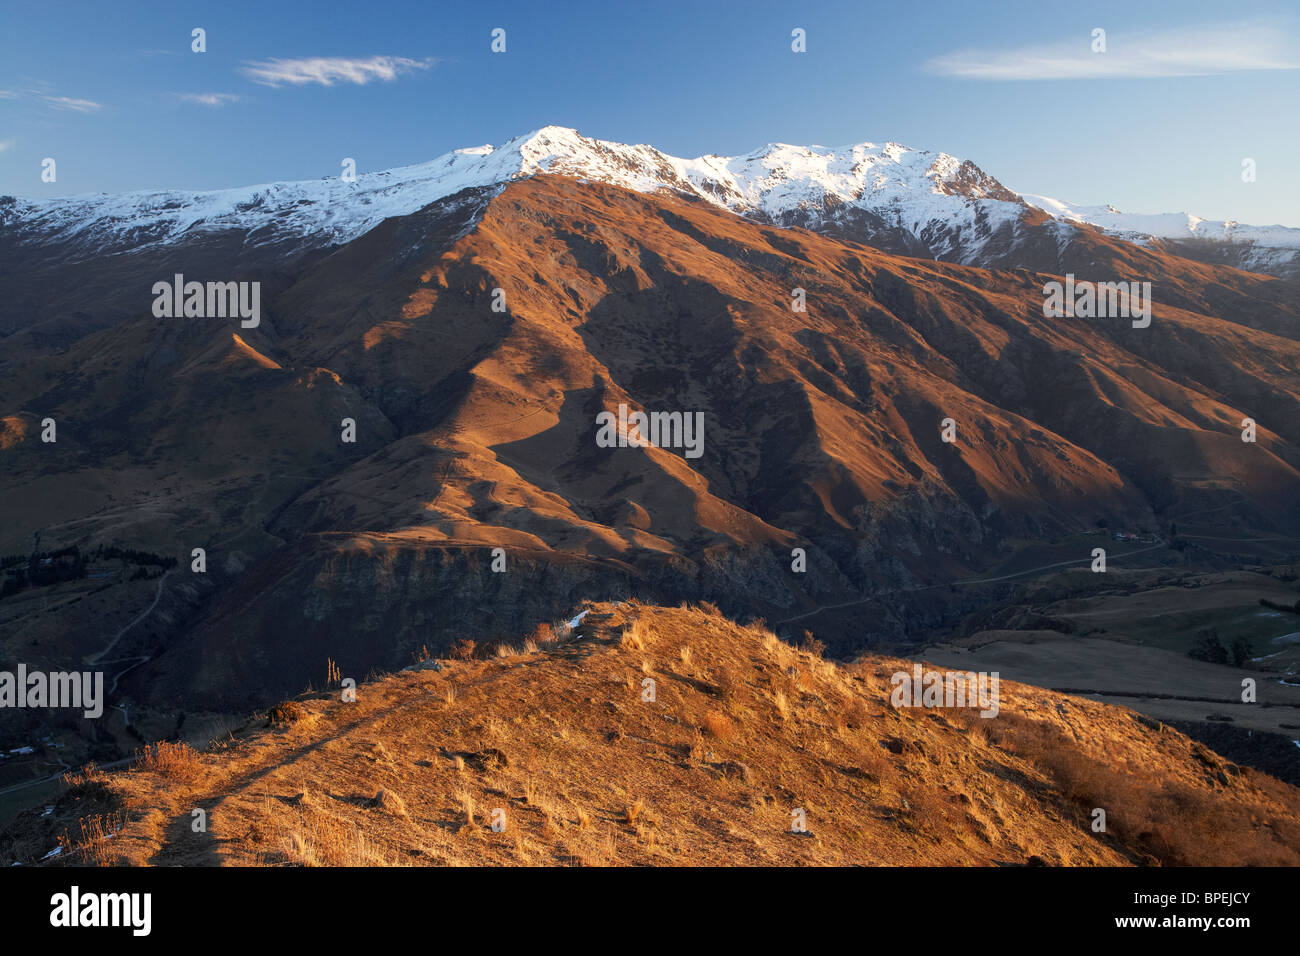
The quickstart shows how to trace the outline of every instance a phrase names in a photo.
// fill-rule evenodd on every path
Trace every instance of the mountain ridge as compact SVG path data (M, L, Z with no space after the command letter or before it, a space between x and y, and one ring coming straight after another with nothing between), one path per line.
M146 746L130 771L89 768L67 775L68 789L48 810L32 809L0 834L0 862L40 865L371 866L519 864L610 865L1295 865L1299 791L1217 754L1166 725L1122 707L1002 680L994 691L999 718L983 719L977 706L922 708L901 703L893 689L925 665L873 654L839 665L782 642L759 624L737 625L708 605L665 608L630 602L590 603L570 624L542 625L487 647L468 646L356 686L353 703L337 691L337 682L255 713L200 753L179 741ZM195 806L205 808L206 828L190 826Z
M709 154L692 159L674 157L648 145L630 145L584 137L568 127L545 126L496 146L460 148L424 163L356 175L354 183L336 177L204 191L169 190L87 195L45 200L0 197L0 226L23 242L78 248L83 257L110 249L137 248L189 240L227 230L243 231L254 245L290 241L297 246L342 246L389 218L408 214L467 189L500 190L506 183L542 172L594 180L639 191L674 190L760 222L842 231L891 251L982 266L1032 266L1004 253L999 247L1046 211L1053 241L1068 245L1080 225L1094 225L1129 241L1188 238L1172 232L1162 216L1130 217L1122 222L1107 222L1097 209L1013 192L970 160L890 142L880 145L868 142L833 148L772 143L733 158ZM1218 260L1288 277L1300 267L1300 230L1219 224L1217 230L1190 216L1201 227L1188 232L1212 239ZM1140 223L1162 224L1156 234L1141 233Z
M432 208L387 222L285 278L257 329L152 317L145 294L134 313L46 318L27 364L0 383L2 408L33 415L10 435L12 551L38 526L88 541L121 536L165 554L206 541L218 591L153 660L132 670L122 685L143 696L218 704L233 687L258 699L302 684L310 649L365 666L389 666L417 647L519 626L593 593L706 600L780 621L817 611L816 633L839 656L887 638L903 640L977 606L959 588L930 586L977 576L1017 541L1072 535L1074 554L1087 557L1094 521L1156 533L1183 513L1209 509L1244 526L1300 534L1283 503L1298 466L1292 342L1276 332L1298 317L1268 298L1284 283L1115 245L1113 251L1165 270L1152 326L1042 318L1041 276L899 257L806 230L768 227L695 200L545 174L518 180L488 199L473 231L460 236L461 199L440 219ZM596 416L618 407L703 410L708 425L703 457L688 460L668 449L602 449L594 442ZM38 409L60 417L59 469L77 477L82 500L50 500L32 477L55 465L34 436ZM1259 445L1242 445L1238 422L1263 407ZM488 554L507 550L511 574L488 572ZM357 444L338 443L342 417L357 421ZM805 549L809 574L790 573L792 547ZM939 439L945 415L960 423L959 443ZM871 603L873 618L819 608ZM101 618L87 617L76 640L92 644ZM806 289L808 312L790 310L792 287ZM496 288L506 292L507 312L492 310Z

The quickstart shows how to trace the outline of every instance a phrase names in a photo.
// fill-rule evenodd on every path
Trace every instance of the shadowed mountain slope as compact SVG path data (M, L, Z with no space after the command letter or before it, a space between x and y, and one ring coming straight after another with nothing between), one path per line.
M1020 542L1085 530L1098 521L1160 533L1172 515L1214 507L1243 529L1298 534L1300 311L1285 282L1161 255L1096 234L1097 268L1078 279L1152 281L1153 322L1042 317L1044 274L986 270L900 257L822 234L755 223L698 200L540 174L498 190L465 192L294 262L264 261L263 317L256 329L217 319L154 319L144 276L209 275L205 246L141 250L129 289L95 270L102 312L43 314L42 334L14 332L32 361L6 360L0 399L4 420L4 553L20 550L37 527L55 541L117 540L180 556L206 548L212 596L173 614L174 626L134 648L145 658L122 686L152 701L198 706L260 701L301 688L327 655L357 670L403 665L421 645L444 648L460 637L506 634L591 596L708 599L777 620L872 594L953 582L996 564ZM702 456L687 459L679 448L599 448L596 416L619 408L704 414ZM839 653L907 635L940 615L937 605L832 624L822 637ZM7 619L6 633L22 643L50 634L50 617ZM57 445L39 442L39 421L48 414L60 422ZM1258 420L1258 443L1240 441L1242 418ZM807 572L792 571L793 548L807 551ZM356 422L356 443L340 441L344 418ZM957 442L941 441L942 420L953 420ZM493 572L493 548L504 549L506 572ZM806 312L790 309L797 288L806 294Z

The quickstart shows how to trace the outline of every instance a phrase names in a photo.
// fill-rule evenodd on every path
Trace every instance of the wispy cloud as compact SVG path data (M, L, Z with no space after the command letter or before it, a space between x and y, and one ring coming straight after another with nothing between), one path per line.
M81 112L83 113L96 111L102 108L102 104L94 101L63 96L52 96L46 95L41 98L52 107L57 110Z
M990 80L1041 80L1101 78L1146 78L1207 75L1252 71L1300 69L1300 39L1277 24L1248 23L1227 25L1211 25L1136 34L1117 29L1107 33L1106 52L1093 52L1090 30L1071 40L1004 50L978 49L955 51L932 58L924 65L929 72L960 78Z
M404 74L430 68L435 62L434 58L416 59L388 56L374 56L367 58L337 58L321 57L294 59L271 59L263 61L249 61L241 71L256 82L270 86L316 84L331 86L338 82L364 85L374 80L389 82Z
M177 93L176 96L183 101L213 107L219 107L239 100L240 96L236 94L224 93Z
M8 139L0 140L0 154L12 148L16 145L16 140L12 138Z
M0 90L0 99L15 99L19 98L21 94L17 91L11 90Z

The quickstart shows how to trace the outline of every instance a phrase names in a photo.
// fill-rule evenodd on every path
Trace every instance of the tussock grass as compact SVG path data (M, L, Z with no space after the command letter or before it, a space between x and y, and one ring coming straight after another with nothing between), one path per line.
M280 841L280 852L289 864L307 867L379 867L395 865L395 860L370 842L363 831L348 822L328 814L314 812L302 816L296 825L285 831Z
M790 702L785 692L778 690L773 693L772 700L774 706L781 719L784 721L789 721L792 712Z
M715 738L725 742L732 738L736 730L735 723L725 714L716 710L709 710L704 715L702 721L702 729Z
M624 822L630 826L635 826L644 811L644 804L642 800L637 799L624 810Z
M62 857L71 862L79 862L91 866L104 867L110 865L111 840L119 833L125 822L125 817L119 811L83 817L78 823L76 837L71 837L65 829L58 841Z
M180 783L193 782L204 773L204 765L201 756L186 743L161 741L137 750L135 763L131 766L134 771L160 774Z

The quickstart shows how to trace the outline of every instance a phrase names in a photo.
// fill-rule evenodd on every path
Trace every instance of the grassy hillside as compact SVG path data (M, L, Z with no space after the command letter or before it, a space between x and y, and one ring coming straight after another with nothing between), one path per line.
M202 754L180 744L156 744L129 771L77 773L51 813L26 813L0 840L0 861L35 862L60 845L50 863L164 865L765 864L977 865L1300 864L1300 791L1254 771L1237 767L1179 733L1120 707L1002 682L999 714L988 720L966 709L895 709L889 704L890 676L912 662L870 655L843 667L782 643L760 626L738 626L707 606L669 609L630 604L596 604L576 631L544 626L517 645L462 650L460 659L422 663L358 687L355 704L335 690L286 702ZM1106 810L1107 833L1091 831L1092 810ZM194 832L195 808L206 812L206 832ZM805 811L807 832L792 831L796 810Z

